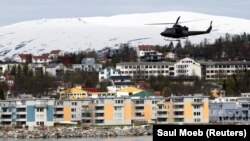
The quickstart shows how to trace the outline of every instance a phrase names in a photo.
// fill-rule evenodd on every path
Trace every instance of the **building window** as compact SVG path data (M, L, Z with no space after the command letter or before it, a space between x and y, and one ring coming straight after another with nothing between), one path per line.
M72 106L76 106L77 104L77 102L72 102Z
M123 104L123 100L115 100L115 103L118 104Z
M122 109L122 107L115 107L115 111L121 111Z
M75 118L76 118L76 115L74 114L70 117Z
M76 112L76 108L71 108L71 112Z
M44 124L44 122L36 122L37 125L39 125L43 126Z
M37 108L37 112L44 112L44 108Z
M194 109L199 109L201 107L198 105L194 105Z
M194 122L201 122L201 119L200 118L196 118L195 117Z
M200 112L194 112L194 114L193 112L194 116L200 116Z

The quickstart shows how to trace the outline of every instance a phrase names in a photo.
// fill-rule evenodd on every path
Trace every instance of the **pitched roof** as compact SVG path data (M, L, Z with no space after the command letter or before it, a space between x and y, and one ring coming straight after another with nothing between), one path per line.
M144 91L135 87L128 87L123 89L122 89L119 91L117 92L139 92Z
M83 90L90 92L99 92L101 91L97 88L83 88Z
M145 97L154 96L156 95L150 92L144 91L140 91L142 92L139 92L135 94L131 95L131 97Z
M49 55L48 54L44 54L42 55L36 56L32 56L33 59L46 59L44 60L48 59Z
M71 88L63 91L66 93L86 93L88 92L81 89L77 88Z
M59 54L61 51L62 50L51 50L50 54Z
M26 59L30 56L32 55L30 54L18 54L21 59Z

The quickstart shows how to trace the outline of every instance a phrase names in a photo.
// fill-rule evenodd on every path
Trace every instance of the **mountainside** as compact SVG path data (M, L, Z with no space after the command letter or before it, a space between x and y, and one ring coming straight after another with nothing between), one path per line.
M11 57L19 53L27 53L40 54L49 52L51 50L58 49L71 52L76 51L81 51L89 48L97 50L106 47L114 47L121 43L131 43L132 45L145 44L156 44L161 45L168 44L160 34L165 29L166 25L145 25L150 23L175 22L178 16L181 16L180 21L201 20L182 24L188 26L190 30L205 30L209 27L210 21L213 21L213 31L209 34L190 37L188 39L195 43L198 43L207 38L209 42L213 42L215 38L226 35L224 33L236 34L240 34L244 32L250 33L250 20L235 18L202 14L190 12L179 12L173 11L171 12L145 13L141 14L135 14L119 15L108 17L95 17L77 18L55 19L45 19L33 21L27 21L7 26L0 27L0 58ZM171 27L173 25L167 25L167 27Z

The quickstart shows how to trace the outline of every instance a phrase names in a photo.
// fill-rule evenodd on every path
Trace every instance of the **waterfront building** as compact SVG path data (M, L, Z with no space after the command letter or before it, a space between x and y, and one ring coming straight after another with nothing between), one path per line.
M200 94L194 94L196 95L176 96L172 96L167 98L163 98L160 102L157 103L157 123L165 123L184 124L188 124L192 123L193 124L208 123L209 121L209 101L208 96L204 96Z
M54 104L54 100L52 99L30 99L28 100L18 100L0 101L0 125L17 125L38 126L53 126L54 124L54 108L53 110Z
M245 123L249 124L250 122L250 100L249 93L242 93L241 97L220 97L213 99L215 100L210 101L209 107L210 111L210 118L209 118L211 123L225 123L232 124Z

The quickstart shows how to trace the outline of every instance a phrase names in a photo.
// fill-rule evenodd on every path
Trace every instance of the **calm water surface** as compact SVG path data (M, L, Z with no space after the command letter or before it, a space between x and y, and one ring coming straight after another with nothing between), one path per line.
M52 139L54 138L46 139L9 139L11 138L7 139L0 138L0 141L152 141L152 136L141 136L137 137L120 137L104 138L66 138Z

